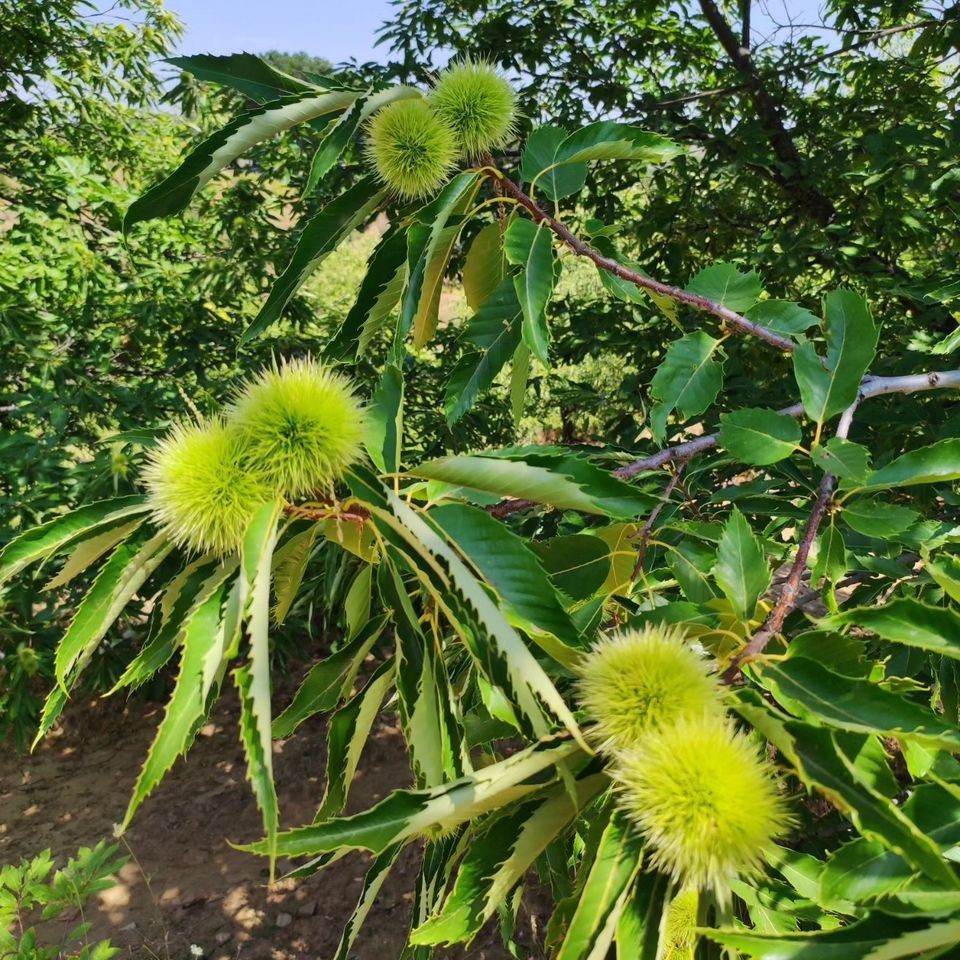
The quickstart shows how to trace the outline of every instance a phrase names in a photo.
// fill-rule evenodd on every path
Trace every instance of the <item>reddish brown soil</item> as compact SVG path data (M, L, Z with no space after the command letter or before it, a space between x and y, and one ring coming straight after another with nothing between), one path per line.
M333 955L344 923L353 910L369 858L354 853L313 878L267 886L265 861L231 849L225 839L242 842L261 836L260 818L247 784L237 731L235 701L223 699L186 760L179 762L138 813L125 838L133 857L120 873L118 885L98 896L99 904L85 916L95 924L90 938L110 937L122 950L121 957L157 960L187 960L194 944L206 957L221 960L327 958ZM72 705L63 724L32 756L17 756L5 745L0 756L0 865L49 847L60 865L79 848L112 835L113 824L120 821L162 709L157 703L99 701ZM294 738L275 745L274 761L284 827L311 822L323 788L325 741L322 720L306 722ZM389 960L400 955L407 930L418 851L413 847L391 872L351 954L356 960ZM409 780L401 735L382 720L367 745L351 795L349 811L364 809ZM439 957L504 960L508 957L491 925L466 952L437 952ZM46 931L57 938L74 916L50 922L64 927ZM529 942L532 933L525 929L520 935Z

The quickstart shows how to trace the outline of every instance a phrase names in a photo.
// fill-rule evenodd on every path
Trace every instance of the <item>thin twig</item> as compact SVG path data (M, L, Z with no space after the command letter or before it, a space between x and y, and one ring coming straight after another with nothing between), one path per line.
M809 554L822 522L830 507L837 477L827 471L821 479L820 488L788 575L776 603L761 627L745 647L731 662L724 674L724 680L730 682L738 673L743 663L761 654L772 639L781 632L786 618L797 606L803 577L806 571ZM855 400L842 414L835 434L840 440L848 437L855 413L862 399L862 389Z
M512 197L529 212L534 221L545 225L574 253L590 260L599 268L660 296L688 305L717 317L739 333L755 336L786 353L791 353L795 347L793 341L757 323L711 299L655 280L627 267L615 260L604 255L574 234L571 230L548 214L515 183L497 169L493 158L488 155L483 158L484 164L493 169L504 192Z
M665 488L662 499L651 511L641 531L639 541L636 560L630 580L635 582L641 571L655 523L663 510L670 501L671 495L679 483L686 462L682 461L678 465L676 471Z

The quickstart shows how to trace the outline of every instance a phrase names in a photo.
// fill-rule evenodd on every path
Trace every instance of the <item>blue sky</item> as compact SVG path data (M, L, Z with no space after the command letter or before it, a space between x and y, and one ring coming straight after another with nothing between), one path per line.
M385 48L374 49L376 30L390 16L390 0L167 0L166 7L178 14L186 26L186 33L177 51L181 53L207 53L224 54L243 51L258 53L273 49L289 52L303 51L326 58L334 63L354 58L360 61L385 59ZM796 22L803 23L815 22L821 0L755 0L753 16L754 38L758 39L769 33L774 23Z
M167 0L166 6L180 17L187 29L177 52L223 54L244 51L257 53L272 49L293 52L302 50L338 62L354 57L359 61L384 59L385 50L374 50L375 31L388 17L390 6L388 0L241 0Z

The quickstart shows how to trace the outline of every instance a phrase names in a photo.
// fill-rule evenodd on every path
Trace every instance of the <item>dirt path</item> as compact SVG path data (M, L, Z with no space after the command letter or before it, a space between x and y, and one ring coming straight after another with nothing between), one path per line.
M191 957L191 944L215 960L330 958L335 950L343 923L353 910L369 859L354 853L312 879L283 882L267 889L265 861L233 850L224 840L249 841L261 836L260 817L247 784L237 731L235 702L227 698L219 704L186 761L180 761L138 813L126 837L135 858L122 869L117 886L101 895L90 938L111 937L124 956L141 960L179 960ZM162 709L159 704L98 702L73 705L62 726L31 756L17 756L4 746L0 761L0 865L50 847L59 865L80 847L112 835L113 824L120 821ZM276 744L274 760L283 827L310 822L322 793L325 746L322 721L307 721L290 741ZM389 960L400 955L407 928L418 854L414 848L392 870L350 956L361 960ZM410 780L400 732L382 720L367 745L351 795L349 811L364 809ZM474 960L507 960L494 929L485 930L468 951L436 955Z

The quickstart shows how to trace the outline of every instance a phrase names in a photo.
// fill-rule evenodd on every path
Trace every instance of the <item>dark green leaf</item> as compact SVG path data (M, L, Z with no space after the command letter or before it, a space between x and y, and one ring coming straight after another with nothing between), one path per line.
M537 628L551 634L570 647L579 647L579 633L558 600L555 590L541 565L539 556L503 524L484 511L462 504L448 504L432 510L429 515L443 530L449 540L497 592L508 608Z
M831 619L831 625L844 625L853 624L878 635L882 639L934 652L956 659L960 659L960 614L949 608L929 606L913 598L898 597L879 607L861 607L849 610Z
M556 125L545 125L534 130L527 139L522 157L521 174L524 183L536 183L536 189L554 202L578 192L583 186L589 169L586 162L557 164L557 151L568 135L567 131Z
M837 290L825 297L824 330L827 346L826 358L823 363L809 340L799 344L793 352L795 373L805 410L810 418L820 424L849 407L856 399L860 383L875 355L878 331L867 304L859 295L849 290Z
M810 327L818 324L819 320L813 313L795 303L781 300L768 299L758 302L746 312L747 318L778 333L788 335L801 333Z
M752 307L760 297L763 288L760 278L754 270L743 272L732 263L717 263L701 271L689 283L687 291L721 304L731 310L742 312Z
M757 602L769 587L771 576L765 558L762 543L753 533L744 516L735 507L724 526L717 552L717 559L712 571L717 583L730 603L736 616L744 623L752 619Z
M688 334L671 344L651 383L651 395L656 402L651 414L651 428L658 441L664 438L667 416L676 409L684 419L701 414L714 402L723 382L723 366L715 357L721 342L700 330Z
M347 109L358 97L358 92L340 90L324 92L311 89L305 93L281 97L244 113L192 150L176 171L150 189L130 206L124 218L124 230L138 222L179 213L187 207L196 193L217 174L255 144L299 124Z
M758 408L746 408L720 416L721 427L718 437L719 443L738 461L752 465L765 465L774 463L791 455L801 440L800 426L793 417Z
M299 237L293 257L275 282L267 299L257 316L241 336L240 343L244 344L262 334L280 315L287 302L320 264L337 246L344 237L363 222L385 197L387 191L378 189L371 178L364 178L330 203L309 220Z
M782 661L766 663L757 671L762 685L772 692L777 700L794 713L825 725L845 730L892 737L912 738L929 745L955 751L960 750L960 730L942 721L929 709L890 692L870 681L841 676L829 670L817 661L797 656Z
M865 488L869 490L891 488L921 484L949 482L960 478L960 439L948 439L904 454L870 474L867 478Z

